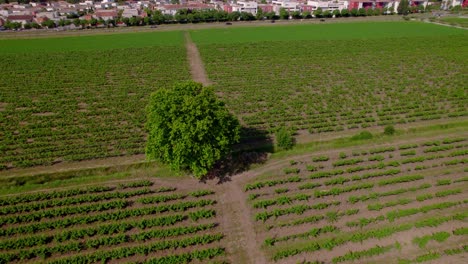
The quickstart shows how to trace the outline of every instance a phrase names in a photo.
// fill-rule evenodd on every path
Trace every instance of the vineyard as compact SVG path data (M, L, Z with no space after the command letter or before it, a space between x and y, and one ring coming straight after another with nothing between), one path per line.
M5 184L0 184L0 263L313 263L317 264L332 263L465 263L468 250L468 167L467 105L468 40L466 31L419 22L376 22L252 27L220 26L214 29L121 34L73 37L0 40L2 62L0 80L0 177ZM250 153L238 149L202 181L152 162L142 163L146 140L145 109L151 92L191 78L195 64L205 69L216 92L244 127L242 139L253 146ZM280 150L276 153L258 153L264 144L255 138L283 126L293 128L303 140L290 150ZM132 155L127 162L113 166L106 158ZM188 33L195 44L187 51L184 40ZM194 63L190 57L199 52L204 63Z
M10 196L0 198L0 263L18 262L27 263L36 263L44 261L51 263L88 263L112 261L142 263L180 263L195 260L222 259L226 249L222 245L224 235L220 226L216 209L217 200L215 191L204 189L181 190L169 185L157 185L147 180L108 185L80 187L62 190Z
M71 44L73 39L56 40L59 44L70 45L63 49L52 49L58 44L52 44L47 50L32 52L23 41L23 45L15 46L19 40L2 41L6 49L2 51L2 72L0 79L0 169L17 168L54 164L58 162L82 160L144 153L145 137L144 125L145 119L145 109L150 93L161 87L168 86L178 80L186 80L190 78L185 49L181 38L173 39L173 45L160 44L155 40L139 43L126 36L122 37L118 44L110 44L122 49L109 49L107 45L108 36L95 36L91 37L97 46L80 46L80 42L86 40L78 38L77 43ZM54 43L55 39L38 39L31 42L44 50L47 43ZM80 48L73 50L74 44Z
M444 36L441 26L398 23L390 24L402 32L400 37L395 36L386 24L375 23L372 29L365 24L335 25L325 32L326 27L310 27L310 35L306 27L289 29L297 34L286 34L287 27L265 29L266 33L256 29L244 30L217 30L192 32L192 37L198 45L210 79L214 82L219 94L242 121L249 126L270 131L283 125L306 131L313 134L396 124L410 124L415 122L466 117L468 106L466 84L468 41L465 31L448 28ZM218 44L213 36L209 39L209 33L221 37ZM427 29L435 29L434 34L429 35ZM232 40L235 44L228 44L226 40ZM361 27L365 28L362 32L357 29Z
M285 263L337 263L354 260L363 263L371 262L380 263L384 260L394 260L390 263L411 263L440 258L441 263L458 263L468 250L467 229L468 203L466 192L468 188L468 171L466 167L468 151L468 138L462 137L438 138L420 142L357 148L344 151L339 149L288 161L288 165L250 181L243 188L254 219L258 242L272 262Z

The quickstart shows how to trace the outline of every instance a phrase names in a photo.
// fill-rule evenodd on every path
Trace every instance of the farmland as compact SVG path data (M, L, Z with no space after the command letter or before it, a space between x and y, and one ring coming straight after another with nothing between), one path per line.
M149 94L159 87L170 85L178 80L185 80L190 78L183 42L183 35L179 32L165 32L158 35L147 34L145 38L131 34L120 36L97 36L54 39L10 40L1 41L2 71L0 78L0 169L48 165L65 161L75 161L113 156L140 154L144 152L144 134L145 108Z
M311 134L394 124L403 124L426 120L446 119L467 116L466 76L467 36L462 30L423 24L375 23L371 24L323 25L296 27L288 35L286 27L281 28L274 34L275 28L224 31L217 30L192 32L193 39L199 46L209 77L213 81L221 96L246 125L261 129L272 130L282 124L300 130L308 130ZM218 44L215 40L216 36L221 39Z
M465 30L418 22L366 23L251 26L173 31L87 36L1 40L0 113L0 263L343 263L463 263L468 251L467 226L468 155L467 110L468 36ZM245 128L243 136L253 147L232 157L232 169L200 181L184 173L176 173L156 162L145 162L143 155L146 141L145 108L151 92L179 81L195 78L193 67L200 67L198 73L214 86L215 91ZM293 128L299 141L293 149L261 154L262 146L256 150L256 133L273 132L280 126ZM384 126L394 126L395 132L384 133ZM262 163L253 165L256 156Z
M362 263L392 259L394 263L411 263L429 252L436 259L443 258L442 263L459 263L456 254L466 254L467 248L466 230L467 206L466 193L468 176L466 167L468 146L466 137L439 138L426 141L355 148L344 150L336 150L289 160L289 164L268 172L245 184L244 189L255 223L258 241L270 260L280 263L300 263L304 260L320 263L337 263L352 260Z
M203 260L215 258L225 254L225 250L220 244L224 236L220 229L215 207L217 202L215 194L212 190L204 189L181 190L176 187L168 185L157 185L147 179L110 185L99 185L55 191L12 196L0 199L1 206L0 262L25 262L36 263L44 259L51 263L90 263L98 261L136 261L140 263L178 263L182 261Z

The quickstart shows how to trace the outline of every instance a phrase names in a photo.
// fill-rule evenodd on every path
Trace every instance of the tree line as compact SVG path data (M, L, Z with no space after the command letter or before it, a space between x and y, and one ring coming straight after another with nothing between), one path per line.
M171 24L223 22L239 21L301 19L344 17L356 17L386 15L392 15L396 13L388 8L376 9L355 8L350 10L346 9L330 11L319 8L313 12L299 12L301 11L288 12L285 8L280 9L279 14L272 12L265 12L259 7L256 15L246 12L233 12L229 13L225 11L212 9L208 10L199 10L181 9L175 15L169 14L164 14L159 10L154 11L147 9L145 10L147 17L121 17L121 11L116 19L110 19L106 20L94 18L88 20L80 19L78 15L68 15L66 19L62 19L56 22L49 20L43 22L39 24L34 22L23 25L17 22L7 21L4 26L7 29L17 29L23 26L25 29L38 28L53 28L57 26L67 26L72 24L76 27L86 28L99 26L110 27L116 26L119 24L123 24L127 26L141 26L150 25ZM427 11L422 5L413 7L409 7L404 0L403 0L397 11L398 14L419 13Z

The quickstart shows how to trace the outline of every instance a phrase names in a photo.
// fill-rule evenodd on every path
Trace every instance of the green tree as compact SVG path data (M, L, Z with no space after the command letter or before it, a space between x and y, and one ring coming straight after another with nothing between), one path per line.
M293 19L301 19L302 17L300 12L298 11L293 11L291 15Z
M407 0L401 0L397 8L397 10L398 14L403 15L407 15L409 12L409 1Z
M316 18L321 18L323 15L322 9L321 8L317 8L313 13Z
M294 140L292 131L289 130L284 127L280 127L276 132L275 135L277 146L280 149L284 149L286 150L292 148L294 144Z
M341 12L341 16L345 17L349 17L350 15L350 13L348 9L342 9Z
M281 19L289 19L289 12L284 8L280 8L279 13L280 20Z
M258 7L256 15L256 19L259 20L263 20L264 16L265 18L265 13L263 11L260 7Z
M364 8L359 8L358 11L358 16L366 16L366 9Z
M336 18L341 16L341 14L340 10L337 9L333 11L333 14Z
M50 20L45 20L47 21L44 21L40 24L44 27L46 27L50 29L51 28L55 28L55 26L56 26L54 21Z
M223 102L218 100L212 88L206 87L199 83L190 81L176 84L170 89L162 89L152 94L147 109L147 120L146 127L149 133L146 149L146 154L149 159L155 159L170 165L175 170L190 170L196 177L200 178L208 173L215 163L230 151L230 147L240 139L240 126L238 120L230 114Z

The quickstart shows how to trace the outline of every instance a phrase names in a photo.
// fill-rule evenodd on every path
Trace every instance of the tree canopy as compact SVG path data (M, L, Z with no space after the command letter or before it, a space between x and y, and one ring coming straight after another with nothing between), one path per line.
M146 127L149 133L146 149L147 158L154 159L170 165L174 170L190 170L196 177L200 178L208 173L215 163L230 151L230 147L240 139L240 125L237 119L229 113L223 102L219 101L211 87L204 87L199 83L190 81L176 84L170 89L162 89L152 94L147 109L147 120Z
M398 14L407 15L409 12L409 1L407 0L401 0L397 8L397 10Z

